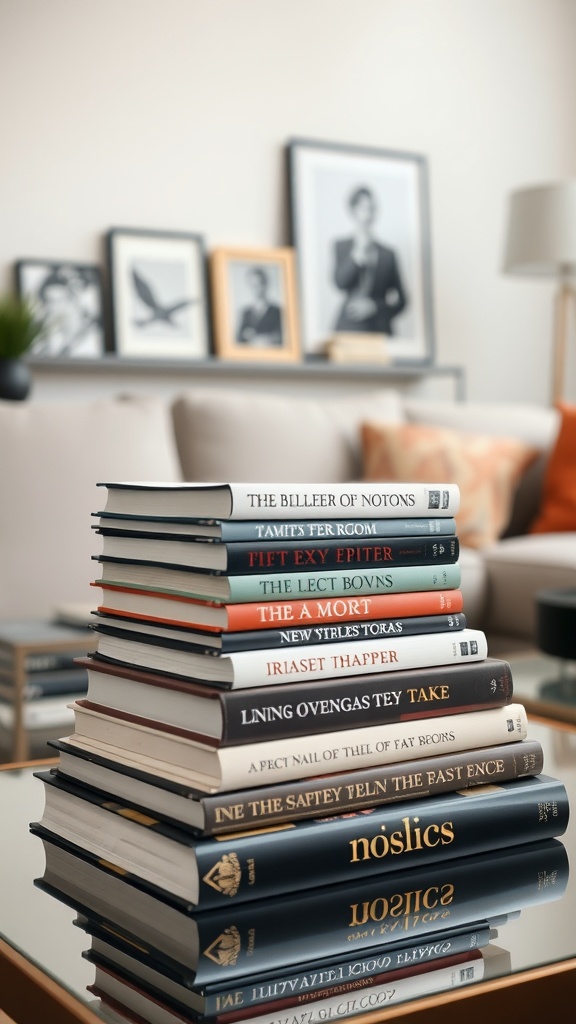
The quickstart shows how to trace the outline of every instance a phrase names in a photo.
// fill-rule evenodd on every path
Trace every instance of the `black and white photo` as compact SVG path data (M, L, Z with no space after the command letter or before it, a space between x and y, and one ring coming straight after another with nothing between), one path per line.
M298 357L294 262L292 250L238 250L218 249L212 255L212 278L217 352L223 358L232 359L293 360Z
M37 259L21 259L16 264L16 285L19 296L28 300L46 324L46 329L29 350L31 355L44 358L97 358L105 351L101 275L97 265Z
M324 356L329 340L340 334L378 336L385 341L391 364L431 363L434 352L426 160L421 156L376 149L294 139L288 147L292 234L297 253L303 351L310 356Z
M113 334L116 353L123 357L163 359L202 359L208 356L210 347L205 259L202 235L118 228L108 232L108 253L111 287Z

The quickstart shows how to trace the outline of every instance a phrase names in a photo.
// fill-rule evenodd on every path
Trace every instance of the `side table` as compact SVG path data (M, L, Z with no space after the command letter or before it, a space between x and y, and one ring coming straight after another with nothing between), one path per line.
M86 628L74 628L37 620L7 620L0 623L0 701L9 706L12 712L11 760L17 762L26 760L29 756L29 735L25 725L26 688L28 683L34 680L35 673L61 663L69 665L76 678L79 671L73 669L73 658L84 655L95 648L96 642L91 631Z

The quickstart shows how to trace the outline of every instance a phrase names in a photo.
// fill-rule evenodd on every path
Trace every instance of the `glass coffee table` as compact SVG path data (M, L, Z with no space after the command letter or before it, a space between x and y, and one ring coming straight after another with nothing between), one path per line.
M31 766L8 766L0 772L0 864L0 1007L18 1024L102 1024L97 1002L86 989L94 980L94 966L81 956L88 944L86 933L74 925L75 912L33 884L45 869L42 843L28 832L28 824L43 815L44 787L32 774L39 769L38 763ZM398 1019L407 1024L456 1024L464 1013L469 1024L492 1014L495 1020L535 1019L571 998L576 988L576 873L561 900L524 909L499 927L495 943L509 953L503 976L347 1019L370 1024ZM576 808L576 728L531 718L529 736L542 742L546 773L560 778L567 787L572 806ZM576 813L562 839L572 865L576 864ZM528 685L518 668L518 690Z

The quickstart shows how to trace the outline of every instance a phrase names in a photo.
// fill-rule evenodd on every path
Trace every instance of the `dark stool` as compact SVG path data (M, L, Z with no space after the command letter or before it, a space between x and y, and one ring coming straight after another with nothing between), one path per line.
M576 587L566 589L544 590L536 593L537 619L537 645L544 652L560 659L569 660L576 660Z

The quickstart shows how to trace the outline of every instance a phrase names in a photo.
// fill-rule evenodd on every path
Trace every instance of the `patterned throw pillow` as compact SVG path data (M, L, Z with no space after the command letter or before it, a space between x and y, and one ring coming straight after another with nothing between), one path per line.
M536 450L513 438L501 438L461 432L446 428L416 424L392 425L368 421L362 425L363 479L370 481L384 480L403 482L443 481L459 484L461 494L460 510L456 518L458 535L462 544L469 547L480 548L497 540L506 528L511 512L515 488L523 471L537 455Z
M576 531L576 406L565 403L559 403L558 408L562 418L558 435L547 466L544 480L542 501L539 513L530 529L530 533L548 533Z

